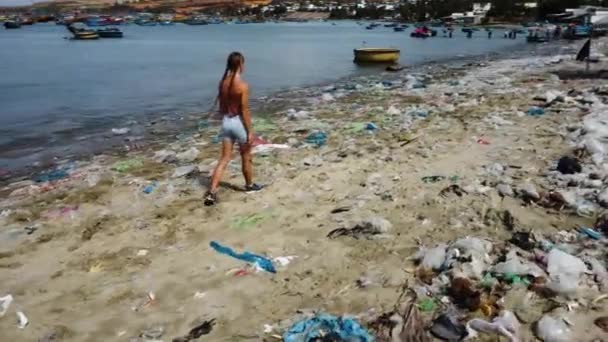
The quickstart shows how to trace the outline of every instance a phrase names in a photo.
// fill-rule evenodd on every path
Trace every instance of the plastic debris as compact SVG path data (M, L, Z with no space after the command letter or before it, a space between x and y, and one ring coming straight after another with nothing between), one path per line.
M512 312L508 311L503 311L500 316L494 318L491 323L481 319L472 319L467 323L466 327L468 334L467 339L475 338L477 336L477 332L481 332L500 335L507 337L510 342L519 342L521 341L519 337L520 333L520 323Z
M324 132L319 132L321 131L317 132L314 132L308 135L305 139L306 143L314 145L317 147L321 147L325 145L327 142L327 134Z
M426 176L421 179L424 183L435 183L446 179L446 177L444 176L439 175L435 175L433 176Z
M198 155L199 155L200 151L194 147L191 147L191 148L183 152L177 154L176 156L179 161L183 163L190 163L197 159Z
M152 183L146 186L143 190L143 191L145 194L149 194L153 192L156 188L158 186L158 182L154 181Z
M563 319L554 317L548 314L545 314L536 325L536 335L541 339L546 342L564 342L573 341L571 334L571 331Z
M379 235L387 233L392 228L392 224L387 220L383 218L379 217L373 217L357 224L351 228L341 228L335 229L328 233L327 238L333 239L342 236L349 236L358 239L362 237L369 239L375 235Z
M564 252L557 248L553 248L549 253L547 257L547 270L550 276L549 288L554 291L561 294L571 294L577 291L580 277L587 269L584 262L580 259L565 252Z
M200 338L201 336L209 334L212 330L215 323L215 319L204 321L204 322L191 329L187 335L181 337L175 338L171 341L176 342L188 342Z
M330 337L334 340L358 342L371 342L375 340L358 322L350 318L338 317L328 314L317 314L316 316L296 322L284 333L283 338L284 342L303 342L316 341L323 338L324 340Z
M198 167L194 165L188 165L186 166L182 166L175 169L171 177L174 178L179 178L187 176L189 176L198 172Z
M600 240L602 236L603 235L599 232L590 228L582 227L584 228L580 228L579 231L586 236L587 236L592 239L596 240Z
M604 331L604 332L608 333L608 316L601 316L603 317L599 317L594 320L594 324Z
M277 257L272 259L272 261L278 264L283 267L287 266L288 265L294 260L298 257L296 256L280 256L282 257Z
M234 252L231 248L221 245L215 241L210 242L210 247L216 251L221 254L227 255L232 257L246 262L251 263L264 270L271 273L276 273L276 270L271 260L263 256L258 255L248 252L238 253Z
M446 314L442 314L434 320L430 330L433 335L438 338L443 340L452 341L459 341L463 339L467 334L465 325L461 324L456 317Z
M142 160L140 159L130 159L128 160L120 161L115 163L112 167L113 170L123 173L124 172L128 172L134 169L142 167L144 164Z
M529 108L527 112L528 115L531 116L540 116L545 114L545 110L543 108L534 106L530 108Z
M29 324L29 320L28 319L23 312L20 311L16 312L16 313L18 321L18 327L19 329L23 329Z
M381 315L375 320L369 324L370 328L374 331L378 342L408 342L412 341L421 342L429 342L432 340L426 330L426 325L415 303L416 295L409 295L408 299L405 303L397 305L394 310Z
M35 182L40 183L52 182L64 179L68 177L69 177L69 175L70 167L67 166L53 170L43 172L35 176L34 179Z
M430 298L423 298L423 299L419 301L417 305L421 312L431 312L435 310L436 308L436 301Z
M369 131L374 131L378 129L377 125L376 125L373 123L367 123L365 127L366 130Z
M567 156L563 156L565 157L560 158L558 162L557 169L560 173L565 174L574 174L579 173L583 170L578 160L575 158Z
M254 154L263 154L268 153L272 151L282 149L286 149L290 148L290 146L285 144L271 144L267 143L269 144L263 144L254 146L252 150L253 155Z
M205 292L201 292L198 291L194 294L194 298L197 299L202 299L206 297L206 293Z
M114 135L124 135L129 133L130 131L130 129L128 128L112 128L111 131Z
M308 119L310 116L310 112L306 111L297 111L294 109L289 109L287 113L287 117L291 120L301 120Z
M446 253L447 245L443 244L437 246L429 249L421 248L419 252L415 254L412 258L415 260L419 261L419 266L428 269L437 270L441 269L443 265L446 258Z
M10 294L9 294L2 297L0 297L0 317L4 316L8 310L10 306L13 301L13 296Z

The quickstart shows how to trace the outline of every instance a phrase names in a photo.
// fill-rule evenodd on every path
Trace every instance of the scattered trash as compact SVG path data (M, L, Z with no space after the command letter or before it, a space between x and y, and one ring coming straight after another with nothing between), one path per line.
M299 321L294 324L283 334L283 342L323 341L342 341L365 342L371 342L375 340L358 322L351 318L339 317L322 313L310 318Z
M431 338L426 330L426 325L415 303L416 297L415 293L411 293L407 295L407 299L404 303L400 303L402 296L406 293L402 293L399 297L394 309L390 312L384 313L375 320L369 324L371 330L375 333L378 342L407 342L411 341L422 342L430 342Z
M557 169L560 173L565 174L574 174L579 173L582 171L582 167L577 159L572 157L565 156L561 158L560 158L558 162Z
M158 182L154 181L152 183L146 186L143 190L143 191L145 194L149 194L153 192L156 188L158 186Z
M386 71L387 71L395 72L403 70L405 67L401 65L397 64L393 64L386 67Z
M527 112L528 115L531 116L541 116L545 114L545 110L543 108L534 106L530 108L529 108Z
M194 294L194 298L197 299L202 299L206 297L206 293L205 292L201 292L198 291Z
M443 244L439 245L429 249L423 247L411 258L414 260L419 262L419 266L425 269L438 270L442 268L446 258L446 253L447 245Z
M351 210L351 207L340 207L333 209L331 212L331 214L335 214L345 212L347 212Z
M550 276L549 288L559 294L570 294L576 292L578 288L580 276L587 270L587 268L582 260L563 251L557 248L553 248L547 256L547 270Z
M61 168L49 171L43 172L35 176L33 180L37 183L41 183L52 182L64 179L70 176L69 175L70 167L66 166Z
M210 247L216 251L221 254L227 255L232 257L246 262L251 263L264 270L271 273L276 273L276 270L271 260L265 257L248 252L241 253L237 253L228 247L223 246L213 240L210 244Z
M365 127L365 130L370 131L374 131L378 129L378 127L373 123L367 123Z
M273 262L278 264L283 267L287 266L290 263L298 257L296 256L284 256L280 257L277 257L272 259Z
M531 233L529 232L514 232L509 242L517 246L522 249L527 251L531 251L534 248L536 244Z
M165 331L163 327L159 326L160 327L154 327L143 330L140 334L140 337L147 339L154 340L156 340L160 339L163 335Z
M179 178L192 175L198 172L199 170L197 166L193 165L188 165L186 166L182 166L175 169L171 177L174 178Z
M434 320L430 330L431 334L440 339L450 341L461 341L467 334L465 325L461 324L456 317L445 314L441 314Z
M604 332L608 333L608 316L601 316L603 317L599 317L594 320L594 324L604 331Z
M489 141L484 138L478 138L476 142L481 145L490 145L491 143Z
M197 124L197 128L199 132L202 131L207 130L205 129L209 128L209 123L207 119L200 119Z
M302 120L307 119L310 117L310 113L307 111L297 111L294 109L289 109L287 113L287 117L291 120Z
M18 327L19 329L23 329L29 324L29 320L28 319L23 312L20 311L16 312L16 313L18 321Z
M188 342L200 338L201 336L209 334L212 330L215 323L215 319L211 319L203 322L190 330L188 334L182 337L175 338L171 341L176 342Z
M325 145L327 141L327 134L323 132L313 132L306 137L305 141L309 144L314 145L317 147L321 147Z
M156 299L156 295L152 292L148 292L146 298L139 304L132 307L133 311L137 312L150 306L154 304Z
M121 161L115 163L112 167L113 170L123 173L128 172L134 169L140 168L144 166L143 160L139 159L131 159L127 160Z
M439 175L435 175L433 176L426 176L421 179L424 183L434 183L445 180L447 178L444 176Z
M146 249L140 249L137 253L136 255L139 256L145 256L147 255L149 251Z
M254 154L265 154L275 150L282 149L289 149L290 147L289 145L283 144L274 144L266 143L268 144L263 144L254 146L252 150L253 155Z
M493 319L491 323L480 319L473 319L467 323L466 327L468 334L467 339L477 337L477 332L481 332L500 335L507 337L510 342L519 342L521 341L519 337L520 333L520 323L511 311L503 311L500 316Z
M124 135L129 133L130 131L130 129L128 128L112 128L111 131L114 135Z
M177 161L177 156L176 152L167 150L159 150L161 151L156 151L154 155L154 160L159 163L176 163Z
M362 237L369 239L373 236L387 233L392 227L392 224L387 220L383 218L379 217L375 217L363 221L357 224L351 228L341 228L335 229L328 233L327 238L334 239L343 236L349 236L358 239Z
M468 279L458 277L460 278L455 278L451 281L450 286L448 290L449 295L453 298L455 304L461 308L470 310L471 311L475 311L480 308L481 302L481 292L477 290L472 282Z
M9 294L2 297L0 297L0 317L4 316L8 310L10 306L13 301L13 296L10 294Z
M580 228L579 231L586 236L587 236L592 239L596 240L600 240L602 236L600 232L594 230L589 228L583 227L584 228Z
M191 148L183 152L177 154L176 157L181 163L191 163L197 159L200 152L199 150L194 147L191 147Z
M547 313L540 320L536 325L536 335L541 339L546 342L565 342L572 341L571 331L563 319L555 318Z
M425 298L420 301L419 301L417 305L421 312L433 312L436 308L436 303L433 299L429 298Z
M440 191L439 196L443 197L447 197L449 193L453 193L457 195L458 197L462 197L463 195L468 194L468 192L462 189L459 185L455 184L453 184L445 188Z

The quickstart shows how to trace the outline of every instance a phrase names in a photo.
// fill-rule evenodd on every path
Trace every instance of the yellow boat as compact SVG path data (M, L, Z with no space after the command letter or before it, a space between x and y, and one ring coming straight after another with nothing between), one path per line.
M400 56L400 50L392 48L362 48L354 50L354 63L394 63L398 61Z

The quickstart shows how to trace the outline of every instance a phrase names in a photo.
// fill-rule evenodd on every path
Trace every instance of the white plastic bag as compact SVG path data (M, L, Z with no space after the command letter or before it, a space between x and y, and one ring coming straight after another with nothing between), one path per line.
M547 314L543 316L537 324L536 328L536 332L537 336L545 342L563 342L574 341L571 337L571 331L566 324L562 319L555 318Z

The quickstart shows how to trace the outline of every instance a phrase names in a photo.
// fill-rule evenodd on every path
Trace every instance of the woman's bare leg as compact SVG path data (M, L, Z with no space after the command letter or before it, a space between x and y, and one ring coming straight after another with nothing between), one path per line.
M224 172L227 165L230 161L233 147L233 143L228 139L223 139L221 152L221 156L215 169L212 176L211 185L209 191L212 193L216 193L218 190L220 182Z
M246 187L251 186L253 182L253 172L252 161L251 146L248 144L244 144L240 146L240 151L242 162L242 172L245 179Z

